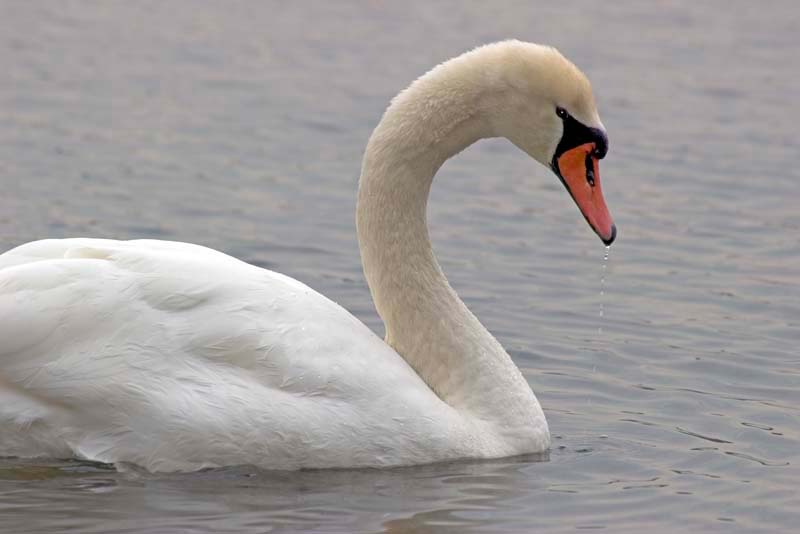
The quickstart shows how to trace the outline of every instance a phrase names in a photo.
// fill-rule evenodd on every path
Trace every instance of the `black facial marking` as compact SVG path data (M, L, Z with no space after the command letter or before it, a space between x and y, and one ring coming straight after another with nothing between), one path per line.
M560 107L557 110L558 117L562 117L563 127L563 132L562 137L556 149L551 165L558 174L558 167L557 160L562 154L571 149L586 143L595 143L595 148L594 157L601 159L606 155L608 148L608 140L606 134L601 129L586 126L577 120Z

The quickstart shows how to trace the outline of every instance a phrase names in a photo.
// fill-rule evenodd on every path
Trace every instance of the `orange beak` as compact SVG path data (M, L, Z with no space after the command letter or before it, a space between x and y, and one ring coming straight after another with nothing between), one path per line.
M606 245L610 245L616 237L617 231L607 207L603 195L600 181L598 160L595 156L595 143L586 143L564 152L556 161L555 171L576 203L581 212L590 226Z

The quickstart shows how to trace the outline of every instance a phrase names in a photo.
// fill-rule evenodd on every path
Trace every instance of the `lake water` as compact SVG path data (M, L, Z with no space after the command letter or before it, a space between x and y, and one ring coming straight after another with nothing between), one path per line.
M201 243L298 278L339 302L381 333L358 260L353 211L362 148L391 96L432 65L481 43L512 37L556 45L590 76L611 144L601 170L607 200L621 232L605 271L604 296L600 297L604 250L554 176L503 141L483 141L447 164L435 182L430 205L431 231L440 261L464 300L511 353L541 400L554 438L549 456L386 470L268 473L242 467L166 477L71 461L0 459L0 523L4 532L355 532L440 533L602 530L613 532L790 532L800 523L800 171L798 163L800 9L795 2L512 2L2 2L0 19L0 251L44 236L150 237Z

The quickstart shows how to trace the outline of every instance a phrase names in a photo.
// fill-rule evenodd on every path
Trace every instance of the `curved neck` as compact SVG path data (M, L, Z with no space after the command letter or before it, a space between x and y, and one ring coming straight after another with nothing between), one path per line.
M370 139L364 158L358 195L357 226L364 271L378 312L385 324L387 342L405 359L440 398L458 410L488 421L501 421L512 432L529 425L532 417L542 416L539 404L519 371L503 348L467 308L449 284L432 250L426 219L427 200L434 175L447 159L481 138L495 135L488 116L495 95L480 86L457 83L458 72L451 68L447 73L433 71L417 81L394 100Z

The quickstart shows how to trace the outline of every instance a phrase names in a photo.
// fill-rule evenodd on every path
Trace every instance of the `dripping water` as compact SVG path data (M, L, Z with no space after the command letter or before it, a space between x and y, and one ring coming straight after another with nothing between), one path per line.
M610 251L610 246L606 246L604 256L601 273L600 288L600 303L599 314L600 324L598 328L598 333L601 334L603 333L603 328L602 324L604 319L604 304L605 282L606 274Z

